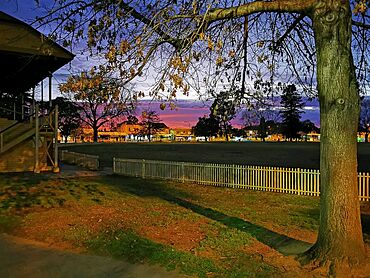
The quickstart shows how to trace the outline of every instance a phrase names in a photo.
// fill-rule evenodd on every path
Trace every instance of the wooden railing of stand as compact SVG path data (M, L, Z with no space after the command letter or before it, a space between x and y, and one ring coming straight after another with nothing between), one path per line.
M6 140L5 139L12 134L13 131L17 129L20 125L21 124L28 124L32 125L33 121L33 117L35 117L35 113L32 114L27 116L28 117L23 117L22 120L14 123L1 130L0 131L0 152L1 154L4 150L5 152L5 144ZM5 110L5 108L0 108L3 110Z
M20 121L14 123L8 126L4 129L0 131L0 153L6 152L31 137L34 137L35 147L35 151L34 172L40 172L40 147L43 147L43 151L46 155L46 161L47 165L50 165L50 170L57 172L59 171L58 158L58 114L58 108L57 106L49 113L45 115L40 115L39 105L35 105L34 109L34 113L24 118Z
M58 155L58 106L56 105L54 109L50 111L50 113L46 115L39 115L39 106L38 103L35 107L35 165L34 172L39 174L40 170L40 166L39 155L40 146L43 146L47 157L47 162L51 163L51 170L54 172L59 172ZM40 140L42 135L46 140L44 145Z

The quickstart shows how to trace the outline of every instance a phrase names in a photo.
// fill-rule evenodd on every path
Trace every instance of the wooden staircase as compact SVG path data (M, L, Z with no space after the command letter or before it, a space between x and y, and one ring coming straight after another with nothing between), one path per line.
M43 116L39 116L38 107L36 107L36 113L25 121L19 122L0 119L0 172L17 172L32 171L36 172L45 171L59 171L58 165L57 148L56 141L57 143L57 108L53 110L50 114Z
M16 123L16 121L14 120L10 120L5 118L1 118L0 116L0 131L5 129L10 126Z
M1 142L2 144L0 148L0 153L3 153L7 151L22 142L31 137L35 134L35 128L34 124L26 123L17 123L19 124L12 125L12 127L11 128L7 130L6 136L3 135L3 139L4 138Z

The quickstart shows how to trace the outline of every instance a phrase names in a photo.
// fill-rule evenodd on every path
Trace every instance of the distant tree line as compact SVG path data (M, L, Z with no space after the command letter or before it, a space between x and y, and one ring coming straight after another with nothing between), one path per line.
M192 127L192 131L195 136L203 136L207 140L214 136L224 136L227 142L229 141L229 137L232 132L231 120L235 118L237 109L237 104L235 101L235 92L230 90L228 91L223 91L218 94L214 100L210 108L210 114L199 118L195 126Z
M287 140L291 141L301 139L307 140L307 134L311 132L319 132L319 128L316 127L314 123L309 120L301 121L301 115L304 104L301 97L297 91L295 85L288 85L284 87L281 97L281 110L278 112L273 110L271 105L264 104L257 102L244 112L243 118L245 122L244 129L233 128L230 122L235 118L237 108L234 100L229 92L220 92L210 108L210 114L200 117L193 129L194 136L204 136L208 141L210 137L224 136L228 142L230 135L237 136L246 136L246 130L252 130L257 131L257 137L264 141L269 135L278 134L282 134Z
M62 136L65 142L67 142L68 137L72 135L78 135L80 129L84 126L93 127L89 124L87 124L88 119L85 119L86 115L85 111L81 109L81 104L74 102L67 98L63 97L57 97L53 102L53 107L58 104L59 110L59 129ZM143 111L141 115L141 122L135 115L131 114L127 115L122 123L128 125L138 125L142 127L133 135L147 136L149 141L151 140L153 134L167 127L161 120L158 114L152 110L148 109ZM97 142L98 138L98 129L97 129L93 137L94 142ZM113 131L117 129L111 124L110 130ZM106 118L104 124L108 123L110 119ZM96 128L100 128L104 126L103 123Z
M264 116L261 116L260 121L258 128L258 137L264 141L267 136L273 134L282 134L287 140L291 141L301 139L307 140L307 134L311 132L319 132L319 128L315 126L315 125L312 121L308 120L301 121L301 115L303 112L304 103L300 94L298 93L295 85L287 85L284 89L282 94L280 103L282 108L278 113L278 115L281 119L281 122L272 120L268 120L266 121Z

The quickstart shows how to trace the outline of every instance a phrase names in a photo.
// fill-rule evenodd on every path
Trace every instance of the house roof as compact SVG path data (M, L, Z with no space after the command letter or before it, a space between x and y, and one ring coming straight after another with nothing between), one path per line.
M50 74L69 62L74 58L73 54L57 44L29 25L5 13L0 11L0 91L4 92L19 93L24 92L36 85Z

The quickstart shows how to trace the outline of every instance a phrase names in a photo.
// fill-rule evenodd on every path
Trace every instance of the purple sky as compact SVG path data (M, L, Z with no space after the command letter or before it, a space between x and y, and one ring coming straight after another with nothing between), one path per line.
M136 114L139 115L144 108L150 105L150 109L157 111L164 123L171 127L179 127L188 128L194 126L198 120L198 118L209 114L209 106L205 105L203 102L191 100L180 100L177 104L177 108L174 110L166 109L163 111L159 109L159 102L149 102L145 101L138 110ZM40 8L37 8L34 0L0 0L0 10L9 14L25 22L30 23L37 15L40 11ZM54 95L58 94L57 90L57 86L59 83L64 81L71 68L81 68L86 60L84 57L76 57L72 64L63 68L54 74L53 83ZM309 119L319 126L319 114L318 105L315 101L311 103L307 103L304 114L302 114L302 120ZM239 127L243 124L240 114L233 120L232 124L237 127ZM48 0L39 0L41 8L45 5L53 1ZM47 82L44 82L44 90L46 91L48 86ZM38 30L44 33L47 32L44 30Z
M203 117L205 115L209 115L210 113L209 107L212 103L204 103L199 101L191 100L178 100L176 110L171 110L168 108L162 111L159 107L161 102L151 102L147 101L139 103L139 106L136 113L139 117L142 111L148 108L155 111L160 115L160 119L168 126L174 128L179 127L184 128L188 128L194 126L198 120L199 117ZM319 110L318 101L307 101L305 106L303 110L304 112L301 119L302 121L308 119L315 123L316 126L320 127ZM237 116L231 122L233 126L239 128L245 124L242 119L242 111L237 114Z

